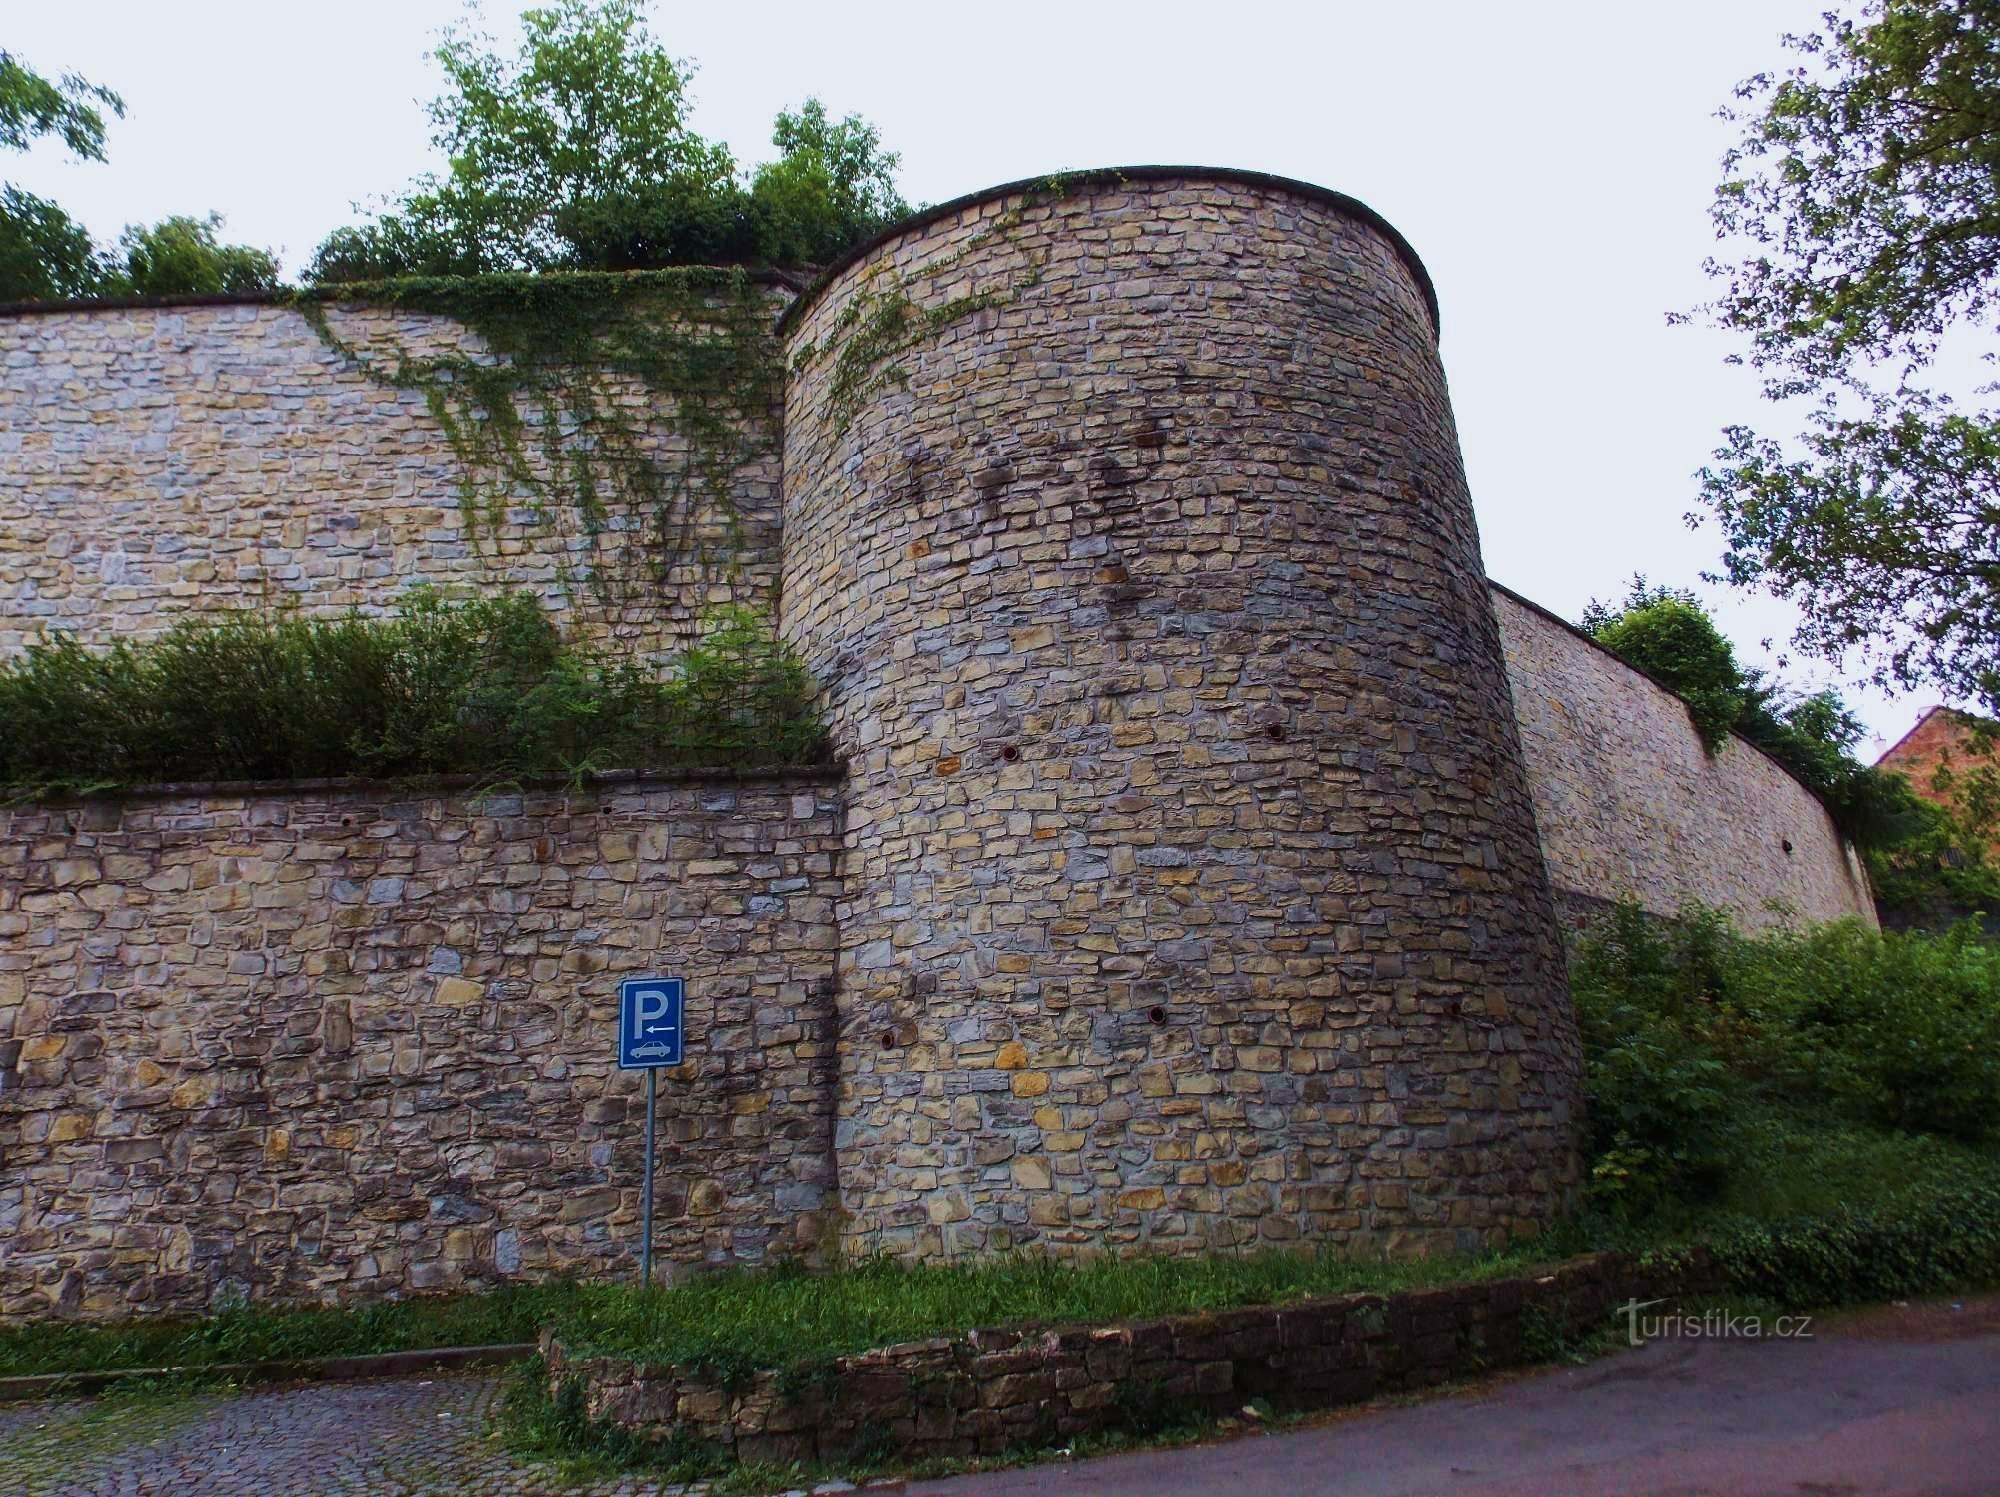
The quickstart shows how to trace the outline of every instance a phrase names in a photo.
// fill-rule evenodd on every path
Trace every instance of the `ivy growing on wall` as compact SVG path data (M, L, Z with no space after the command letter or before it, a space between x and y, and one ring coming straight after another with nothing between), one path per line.
M1005 285L934 299L932 289L970 255L984 252L997 240L1003 240L1022 222L1025 201L967 240L961 247L906 274L897 272L888 261L876 262L836 317L823 342L807 342L792 361L794 374L818 371L827 382L828 406L835 432L845 436L857 414L876 393L892 385L906 385L910 374L904 356L934 341L944 328L990 308L1010 304L1039 280L1048 254L1045 249L1030 257L1026 266Z
M739 472L771 449L783 369L772 327L774 309L765 290L743 270L689 268L651 272L396 279L299 294L295 304L330 349L383 386L420 392L458 461L462 523L476 550L515 522L548 536L564 588L616 607L639 600L687 564L731 566L743 536L733 489ZM336 300L452 318L476 335L477 344L461 349L413 348L395 335L347 338L329 309Z

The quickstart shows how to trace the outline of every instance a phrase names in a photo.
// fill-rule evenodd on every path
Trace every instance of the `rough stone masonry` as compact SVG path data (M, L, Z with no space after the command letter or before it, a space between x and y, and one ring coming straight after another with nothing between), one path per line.
M198 787L0 812L0 1313L104 1317L252 1299L354 1298L628 1264L636 1209L638 1086L608 1058L617 978L669 966L690 978L691 1059L665 1088L661 1254L674 1264L756 1262L832 1244L929 1260L1003 1249L1190 1252L1299 1242L1419 1252L1487 1245L1546 1223L1574 1186L1577 1055L1558 938L1558 898L1710 899L1753 919L1867 913L1866 886L1819 803L1744 744L1705 760L1675 703L1569 630L1488 591L1437 351L1435 300L1415 253L1371 211L1320 188L1242 173L1154 167L1000 188L920 214L838 266L777 323L786 399L731 480L731 509L695 522L736 551L664 577L656 606L606 612L567 592L525 513L477 547L463 528L452 449L416 394L359 375L287 304L62 309L0 316L0 655L61 628L92 644L155 633L179 617L288 601L310 612L381 611L415 583L534 586L579 630L668 651L719 601L764 606L817 674L846 772L750 781L640 778L499 797L379 786ZM410 311L343 304L326 314L345 339L480 352L467 328ZM677 453L674 411L644 428Z

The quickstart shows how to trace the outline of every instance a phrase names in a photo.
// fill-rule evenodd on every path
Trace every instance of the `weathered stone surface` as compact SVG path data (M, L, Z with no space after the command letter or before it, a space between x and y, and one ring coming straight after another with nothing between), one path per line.
M1333 204L1243 183L1154 179L994 197L889 240L840 274L789 326L781 628L820 674L851 775L842 953L843 1032L879 1039L849 1046L840 1103L844 1221L852 1247L933 1258L1031 1243L1058 1250L1181 1250L1311 1240L1417 1251L1492 1243L1545 1222L1570 1188L1577 1054L1551 906L1430 317L1418 280L1389 237ZM1050 1164L1051 1185L980 1158L995 1136ZM925 329L912 347L880 351L884 324Z
M1773 760L1734 736L1711 759L1680 700L1546 612L1500 588L1493 593L1542 845L1553 886L1571 917L1628 898L1661 915L1673 916L1692 903L1727 909L1748 929L1857 917L1873 925L1876 915L1864 868L1819 801Z
M642 785L488 800L364 790L145 797L0 816L0 1311L101 1315L202 1307L220 1295L354 1298L576 1268L621 1272L634 1238L639 1085L605 1055L616 977L672 960L712 997L710 1048L663 1089L663 1254L721 1262L816 1246L838 1220L850 1246L932 1259L1032 1243L1059 1251L1185 1251L1313 1241L1412 1253L1485 1244L1538 1227L1573 1186L1576 1064L1543 852L1561 898L1628 892L1665 911L1694 896L1759 919L1774 894L1810 917L1868 909L1857 869L1804 791L1745 748L1704 763L1677 702L1484 583L1423 284L1402 247L1363 213L1281 183L1144 175L989 197L895 236L840 273L789 325L787 407L730 482L730 505L696 514L688 558L632 607L569 600L549 539L520 512L477 550L460 519L458 461L420 396L366 379L285 305L129 308L0 317L0 660L51 627L97 643L156 632L183 615L294 603L310 612L381 611L416 582L533 586L574 630L669 651L719 602L772 607L821 680L851 779ZM480 352L449 320L360 305L331 308L334 330L357 345ZM939 1437L964 1450L1005 1444L1022 1417L965 1404ZM1139 1366L1172 1358L1171 1336L1137 1327L1120 1355ZM1338 1321L1316 1346L1332 1359L1367 1332ZM663 456L678 455L672 411L652 412Z
M626 1274L637 1248L642 1078L614 1066L618 978L665 968L688 978L689 1061L663 1077L657 1251L669 1263L737 1262L814 1250L832 1190L834 921L841 823L837 780L784 776L732 784L651 780L492 801L364 789L130 799L107 830L72 806L0 812L0 845L27 855L0 861L0 914L54 895L44 914L0 944L0 974L20 980L0 1006L0 1047L19 1046L0 1082L0 1317L204 1310L223 1297L354 1299L570 1271ZM242 897L271 878L297 878L303 902L281 910ZM79 894L114 887L136 918L115 922ZM393 902L352 905L333 890L395 884ZM672 854L641 862L636 837L670 828ZM687 877L693 861L727 862L729 876ZM435 975L443 952L464 976Z
M659 589L617 590L612 604L564 581L566 566L592 554L581 513L555 513L554 533L519 509L471 532L461 515L461 465L419 389L393 389L351 366L294 307L271 305L149 307L0 316L0 659L13 655L45 630L62 630L93 644L156 633L182 617L293 605L317 615L386 611L414 583L477 587L502 582L537 591L564 626L667 654L681 647L710 607L735 601L767 606L777 570L778 474L777 411L729 482L728 506L704 503L691 518ZM337 337L384 360L486 352L475 334L444 316L344 303L325 310ZM687 445L669 412L660 411L644 427L669 469L683 461ZM607 396L637 406L652 397L636 380L612 378ZM523 448L531 465L544 461L532 426Z

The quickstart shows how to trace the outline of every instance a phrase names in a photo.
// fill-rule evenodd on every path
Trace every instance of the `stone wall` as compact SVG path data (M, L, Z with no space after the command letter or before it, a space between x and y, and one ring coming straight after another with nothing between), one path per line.
M1414 1251L1490 1245L1549 1219L1574 1176L1570 1109L1579 1064L1556 935L1422 274L1389 229L1331 193L1163 170L989 194L942 211L877 245L789 314L781 629L817 672L851 773L842 933L841 1181L851 1246L924 1259L1005 1248L1184 1251L1296 1241Z
M416 583L463 588L503 582L537 590L559 618L592 635L615 635L660 653L677 649L709 607L736 601L766 607L777 570L778 448L775 410L745 425L745 459L730 477L728 507L701 498L659 557L666 573L625 579L604 598L576 584L629 538L615 531L600 546L574 506L557 506L546 522L532 519L523 496L494 523L466 524L460 501L467 472L421 389L385 383L328 343L300 311L281 302L49 311L0 316L0 660L51 629L97 644L154 633L187 615L294 606L314 615L384 611ZM389 372L400 359L463 353L489 358L475 334L443 317L377 306L327 306L330 331ZM688 448L674 411L631 379L605 374L605 396L638 421L646 449L674 468ZM540 471L540 438L531 420L523 446ZM775 317L783 292L771 287L768 313Z
M1708 756L1681 700L1546 611L1497 586L1493 597L1550 881L1572 915L1625 898L1669 916L1691 903L1724 908L1750 929L1855 916L1875 922L1865 870L1818 800L1777 763L1741 739L1731 738L1714 757Z
M1107 1429L1149 1434L1191 1415L1234 1415L1255 1399L1286 1412L1319 1409L1488 1373L1547 1356L1567 1340L1623 1327L1613 1314L1623 1302L1698 1292L1712 1275L1706 1264L1644 1265L1601 1254L1564 1263L1546 1273L1394 1295L1354 1294L1278 1307L1254 1307L1131 1324L988 1330L836 1358L805 1376L768 1371L726 1388L674 1366L574 1355L555 1337L543 1337L553 1393L572 1377L581 1383L588 1411L651 1439L693 1436L742 1461L838 1463L892 1453L906 1459L963 1458L1058 1445Z
M491 355L461 323L383 305L326 306L327 331L287 302L51 310L0 318L0 660L48 628L103 645L194 615L293 604L316 614L384 610L415 583L532 586L579 631L668 652L719 602L769 608L819 679L849 781L647 782L504 802L363 788L203 791L5 814L0 846L0 1311L191 1309L238 1290L268 1299L391 1293L567 1267L619 1270L632 1242L637 1086L604 1058L616 975L675 961L715 1041L674 1088L663 1251L675 1261L740 1261L814 1242L838 1214L848 1247L926 1260L1000 1249L1197 1251L1294 1242L1411 1252L1490 1246L1547 1222L1573 1190L1577 1055L1552 898L1724 903L1758 924L1774 896L1807 918L1869 911L1864 881L1816 801L1742 743L1706 760L1677 700L1484 579L1436 342L1435 299L1409 246L1364 207L1316 188L1238 173L1147 168L995 190L929 211L864 249L786 313L770 349L785 408L749 412L727 503L694 512L670 568L608 604L563 582L622 536L510 509L477 547L459 506L466 468L422 390L385 374L404 356ZM632 378L590 375L669 466L689 455L682 414Z
M672 1263L746 1262L815 1248L831 1205L834 925L840 821L838 784L823 774L747 780L638 780L481 798L354 787L265 793L222 788L0 814L0 1319L202 1310L234 1294L269 1300L357 1299L554 1273L627 1274L636 1245L643 1082L612 1059L619 977L666 970L688 978L688 1062L662 1077L658 1251Z

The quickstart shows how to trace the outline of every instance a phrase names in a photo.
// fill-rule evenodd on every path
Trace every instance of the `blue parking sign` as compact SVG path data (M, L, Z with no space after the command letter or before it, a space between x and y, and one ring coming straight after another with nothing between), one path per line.
M620 983L620 1017L618 1043L618 1066L623 1069L647 1069L681 1064L683 1057L684 980L671 977L628 978Z

